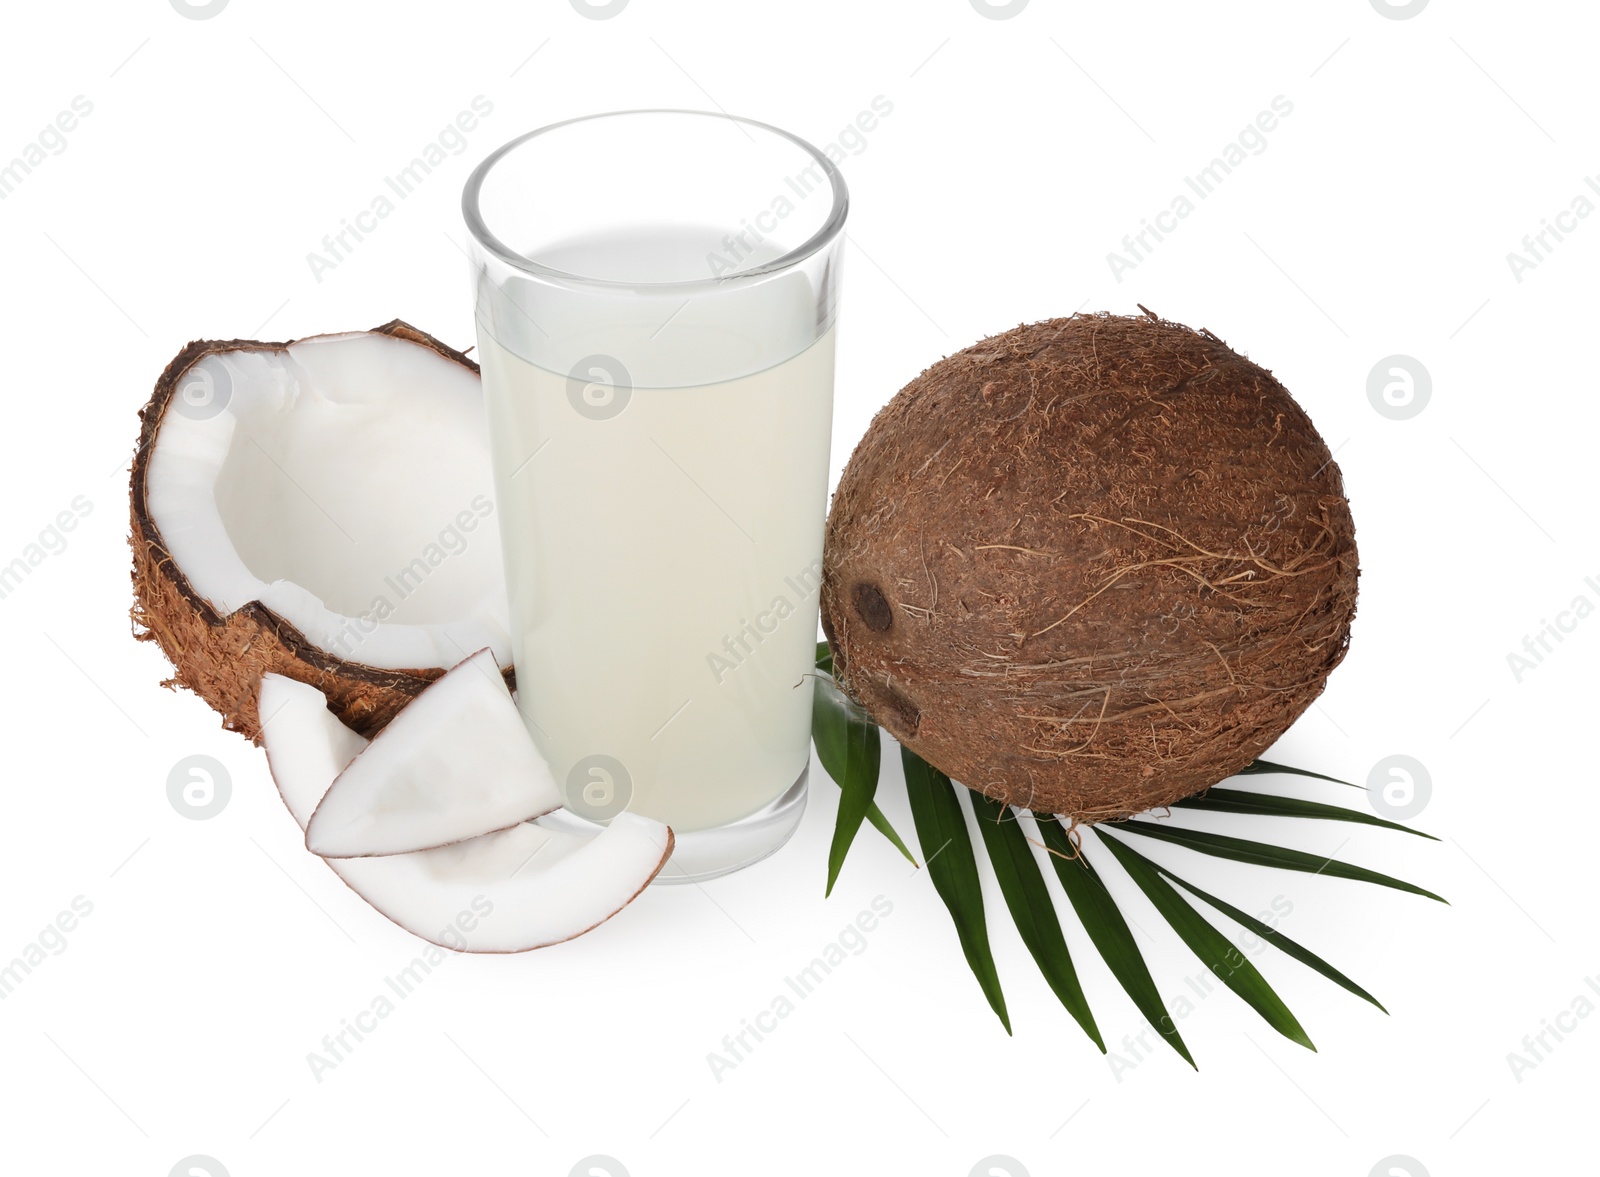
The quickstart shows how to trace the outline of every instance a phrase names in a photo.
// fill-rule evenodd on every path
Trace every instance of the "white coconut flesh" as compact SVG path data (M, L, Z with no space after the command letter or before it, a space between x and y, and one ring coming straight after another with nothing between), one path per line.
M484 649L456 665L409 702L338 775L306 824L307 849L325 858L390 855L435 847L516 825L560 808L563 796L548 765L531 740L491 651Z
M568 940L604 922L639 895L672 853L672 834L667 826L627 811L591 839L526 823L438 848L384 857L324 860L356 893L397 925L439 946L473 952L520 952ZM316 688L276 674L263 675L260 694L265 747L275 783L290 814L303 829L336 776L369 744L327 710L325 697Z
M169 553L192 587L223 617L257 600L327 653L384 670L451 666L472 650L489 647L502 664L510 664L507 613L481 382L471 370L418 343L374 332L313 337L276 350L239 350L206 355L185 374L152 442L147 481L147 507Z

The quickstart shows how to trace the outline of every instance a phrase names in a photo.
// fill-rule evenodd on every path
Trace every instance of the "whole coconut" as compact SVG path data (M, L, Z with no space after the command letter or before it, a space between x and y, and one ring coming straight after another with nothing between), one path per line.
M1004 802L1091 823L1169 804L1237 772L1271 745L1318 695L1346 650L1359 576L1353 524L1339 469L1308 417L1273 376L1211 335L1147 314L1145 318L1082 314L1019 327L946 358L914 379L877 415L844 471L828 521L820 608L841 684L897 739L949 776Z

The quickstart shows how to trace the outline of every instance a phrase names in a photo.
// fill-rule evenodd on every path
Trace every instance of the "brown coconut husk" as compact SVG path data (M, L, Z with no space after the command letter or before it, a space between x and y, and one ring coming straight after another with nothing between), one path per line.
M149 512L146 492L149 458L157 432L188 370L208 354L245 350L282 351L294 341L211 340L190 342L166 367L146 405L140 411L141 429L130 480L132 578L135 600L130 612L136 640L157 642L175 670L162 686L192 690L222 716L223 726L259 743L262 735L256 706L262 673L274 672L314 685L328 697L330 708L350 727L370 738L445 668L379 669L333 655L311 644L297 629L259 602L252 602L225 617L195 591L171 557ZM476 373L479 366L460 351L397 319L373 330L426 347Z
M876 416L842 476L828 521L821 608L841 685L898 740L951 777L1003 802L1094 823L1164 806L1236 773L1272 745L1317 696L1347 649L1358 575L1354 528L1339 469L1310 420L1276 379L1214 336L1146 316L1079 315L1019 327L946 358L914 379Z

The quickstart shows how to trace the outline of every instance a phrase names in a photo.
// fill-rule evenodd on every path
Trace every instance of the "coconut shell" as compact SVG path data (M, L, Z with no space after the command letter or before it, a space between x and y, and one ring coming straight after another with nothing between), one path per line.
M191 341L168 365L140 413L141 428L130 481L132 576L135 601L130 611L136 639L157 642L175 670L163 686L190 689L221 715L224 726L260 744L261 729L256 706L262 673L273 672L313 685L327 696L330 709L348 726L370 738L397 712L446 669L439 667L393 670L376 668L336 656L313 645L296 628L259 602L252 602L224 617L194 589L171 557L149 512L146 485L152 443L188 370L208 354L245 350L273 351L286 349L293 342ZM479 366L462 353L397 319L374 331L425 346L476 373Z
M1337 464L1307 416L1272 374L1209 333L1144 317L1078 315L1019 327L948 357L913 380L875 418L843 473L828 519L820 609L841 684L896 739L953 778L1002 802L1094 823L1166 805L1238 772L1273 744L1318 695L1347 648L1359 574L1353 522Z

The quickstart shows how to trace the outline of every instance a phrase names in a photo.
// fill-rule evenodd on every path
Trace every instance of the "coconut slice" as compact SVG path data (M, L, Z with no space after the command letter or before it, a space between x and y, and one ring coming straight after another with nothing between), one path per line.
M292 343L192 342L169 364L145 409L130 484L137 624L143 637L158 641L176 669L171 683L192 689L222 714L225 726L258 739L255 690L263 671L284 673L319 686L347 723L370 735L466 652L488 646L502 665L510 665L509 634L487 428L476 364L437 340L397 321L371 332L313 337Z
M440 947L472 952L520 952L568 940L603 923L637 896L664 865L674 846L669 827L626 811L592 839L526 823L434 849L377 858L324 860L355 892L396 925ZM324 694L307 684L269 672L260 685L263 740L274 781L289 812L304 829L337 774L369 745L329 712Z
M435 847L516 825L561 807L562 794L547 764L529 737L491 651L485 648L462 662L431 684L405 708L338 774L305 827L308 850L327 858L391 855Z

